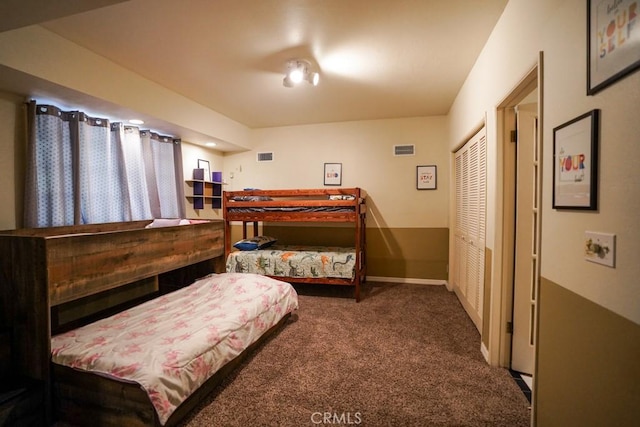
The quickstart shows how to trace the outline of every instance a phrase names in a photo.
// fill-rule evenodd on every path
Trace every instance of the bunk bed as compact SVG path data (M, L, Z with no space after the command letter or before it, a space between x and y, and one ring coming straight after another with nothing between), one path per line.
M353 286L355 302L360 301L360 288L366 277L366 192L359 188L328 188L317 189L261 190L227 191L223 192L223 213L225 224L225 251L227 271L259 273L293 283L316 283ZM352 245L347 248L291 245L280 246L276 245L261 246L253 250L233 250L243 248L242 244L254 241L260 244L265 236L259 236L259 223L334 223L351 224L353 229ZM242 241L232 246L231 229L234 222L242 224ZM273 239L266 239L268 245L278 238L272 235ZM252 237L248 232L248 226L252 226Z
M130 311L103 313L88 317L91 321L104 322L111 315L117 319L132 318L136 309L144 315L156 308L172 304L178 308L197 293L202 293L201 287L220 289L238 287L238 279L225 274L204 277L205 282L193 280L208 273L220 272L224 267L223 222L215 221L195 221L186 225L150 226L149 221L1 231L0 236L0 279L4 285L0 291L2 306L5 315L2 320L10 327L13 369L21 375L39 381L43 386L46 424L59 420L79 425L126 425L130 426L175 425L262 341L286 321L297 300L275 305L278 315L267 319L256 317L253 325L259 324L260 336L232 342L233 354L214 365L208 358L206 380L201 377L177 402L173 397L169 405L155 391L149 394L136 379L129 380L120 374L129 369L113 366L111 376L82 370L82 359L74 361L64 350L70 343L64 340L70 336L75 340L86 326L65 331L69 327L59 323L58 310L66 304L74 304L106 293L139 286L151 287L158 299L144 298L143 305L135 306L139 299L125 306ZM283 282L256 285L256 278L246 276L252 285L243 284L244 288L262 290L272 287L282 294L289 285ZM235 311L238 324L244 322L249 305ZM254 299L260 312L264 312L265 295ZM211 312L229 300L209 301ZM162 287L170 281L170 289L180 288L162 295ZM222 326L210 326L208 334ZM232 319L232 315L220 313L221 317ZM166 409L158 409L158 403L165 405ZM214 277L223 283L211 282ZM241 332L231 332L236 338ZM52 356L53 342L56 354Z

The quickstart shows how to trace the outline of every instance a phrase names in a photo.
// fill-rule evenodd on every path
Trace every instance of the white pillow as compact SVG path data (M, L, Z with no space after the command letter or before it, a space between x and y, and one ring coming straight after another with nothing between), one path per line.
M154 219L152 223L148 224L145 228L156 228L163 227L176 226L180 225L181 220L179 219Z

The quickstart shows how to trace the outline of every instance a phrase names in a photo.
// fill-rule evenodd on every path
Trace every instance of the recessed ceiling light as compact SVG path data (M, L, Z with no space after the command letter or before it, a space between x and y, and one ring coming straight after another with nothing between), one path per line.
M129 123L136 125L139 125L144 124L144 121L139 119L133 119L129 120Z
M217 145L215 142L207 142L205 145L209 147L213 147Z

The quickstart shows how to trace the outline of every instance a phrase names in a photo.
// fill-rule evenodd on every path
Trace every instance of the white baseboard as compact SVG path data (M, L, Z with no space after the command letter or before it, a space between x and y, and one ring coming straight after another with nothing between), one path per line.
M489 363L489 352L487 348L484 343L485 342L481 342L481 352L487 363Z
M410 278L392 277L372 276L367 275L366 278L367 281L377 282L394 283L405 283L409 284L430 285L447 285L447 282L444 280L426 279Z

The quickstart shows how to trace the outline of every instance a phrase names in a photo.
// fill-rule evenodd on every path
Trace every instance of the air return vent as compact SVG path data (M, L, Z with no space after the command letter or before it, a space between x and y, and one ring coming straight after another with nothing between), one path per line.
M394 145L394 156L413 156L415 153L415 147L412 143L412 145Z
M257 155L257 161L260 162L270 162L274 160L274 156L273 152L258 152Z

